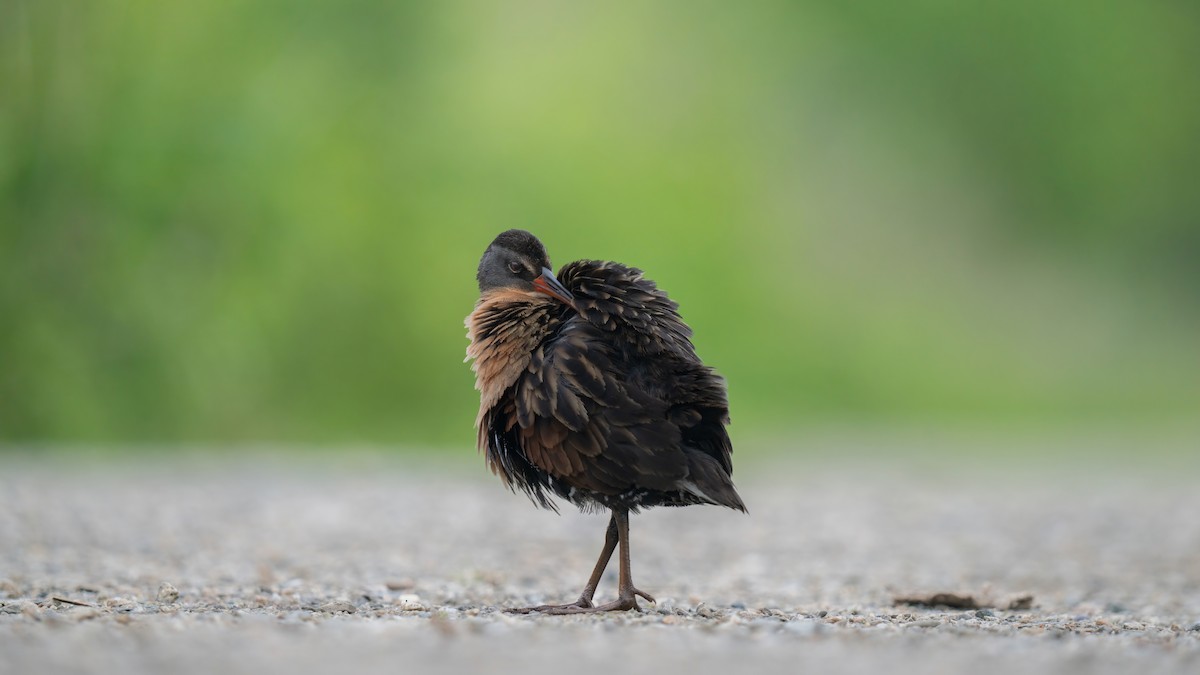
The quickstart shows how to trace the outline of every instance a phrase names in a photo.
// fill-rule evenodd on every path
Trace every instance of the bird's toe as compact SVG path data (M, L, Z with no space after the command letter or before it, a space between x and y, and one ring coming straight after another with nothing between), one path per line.
M647 601L656 605L657 603L654 597L647 593L638 589L634 588L631 593L635 596L639 596Z
M544 613L545 614L564 614L584 612L594 610L594 606L588 599L581 598L572 603L557 605L544 605L520 608L510 608L505 610L506 613L517 614Z

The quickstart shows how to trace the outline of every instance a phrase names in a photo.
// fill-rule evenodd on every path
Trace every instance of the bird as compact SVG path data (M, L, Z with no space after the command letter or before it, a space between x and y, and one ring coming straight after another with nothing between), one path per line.
M510 609L517 613L568 614L639 610L638 597L654 603L654 597L634 586L630 568L629 515L650 507L710 504L747 512L732 480L732 445L726 429L730 413L724 379L698 357L676 303L639 269L618 263L586 259L565 264L555 275L543 244L527 230L511 229L500 233L483 252L476 274L480 296L465 322L469 344L467 352L481 400L476 422L478 447L492 472L513 492L522 491L538 506L556 511L555 497L588 512L610 512L603 549L579 598L571 603ZM620 549L617 599L604 605L593 604L597 587L614 551Z

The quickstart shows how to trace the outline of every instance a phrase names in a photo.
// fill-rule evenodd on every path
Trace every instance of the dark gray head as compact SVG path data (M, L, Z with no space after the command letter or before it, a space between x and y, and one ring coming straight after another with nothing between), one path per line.
M525 230L511 229L499 234L485 251L480 261L477 273L477 280L481 293L502 288L511 288L541 292L556 298L569 305L573 303L573 297L558 281L550 268L550 262L544 247L535 236Z
M532 290L532 283L550 263L544 247L535 236L525 230L511 229L500 234L486 249L480 261L477 273L477 279L481 293L497 288L514 287L522 287Z

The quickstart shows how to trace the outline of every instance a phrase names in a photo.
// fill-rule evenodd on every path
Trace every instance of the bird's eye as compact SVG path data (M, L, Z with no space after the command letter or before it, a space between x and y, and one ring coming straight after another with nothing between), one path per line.
M513 261L508 264L508 268L513 274L520 275L524 271L524 267L520 262Z

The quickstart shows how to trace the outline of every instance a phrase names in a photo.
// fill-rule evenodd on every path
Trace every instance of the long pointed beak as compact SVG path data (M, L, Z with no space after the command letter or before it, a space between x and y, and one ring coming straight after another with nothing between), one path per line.
M533 281L533 285L537 291L541 292L554 298L573 308L574 308L574 298L572 293L564 287L549 268L543 268L541 275Z

